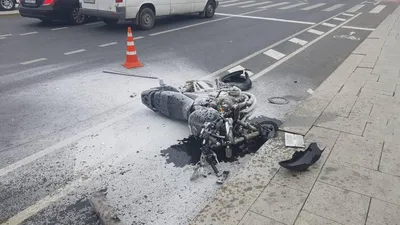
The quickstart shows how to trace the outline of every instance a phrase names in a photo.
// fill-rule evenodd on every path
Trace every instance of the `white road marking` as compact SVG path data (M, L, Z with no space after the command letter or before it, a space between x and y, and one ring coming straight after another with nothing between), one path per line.
M58 27L60 28L56 28L50 29L54 31L58 30L67 29L69 27Z
M113 45L116 45L118 43L116 42L110 42L112 43L108 43L99 45L99 47L105 47Z
M72 51L64 53L62 54L66 55L69 55L79 53L87 51L84 49L80 49L78 50Z
M5 37L12 36L12 34L2 34L4 35L0 35L0 37Z
M374 3L374 5L376 5L380 3L382 1L380 0Z
M194 27L201 25L215 22L232 18L234 17L229 16L231 17L226 17L212 20L204 22L194 24L186 26L173 29L159 32L151 34L148 35L150 36L155 36L172 32L189 28ZM255 10L239 14L239 16L264 11L264 9L257 9L259 10Z
M265 52L263 54L268 56L274 59L279 60L286 56L286 55L275 50L271 49L270 49Z
M315 34L320 35L324 34L324 32L313 29L309 29L307 32Z
M283 43L305 32L309 29L318 26L323 23L328 21L335 17L340 15L342 13L339 13L322 21L304 29L294 34L274 43L266 47L247 56L239 60L212 73L206 76L205 79L212 79L216 76L224 72L228 69L234 66L242 63L257 56L262 53L269 49L273 48L278 45ZM263 11L261 10L256 10L259 11Z
M35 31L33 32L24 33L20 34L22 36L34 34L39 33Z
M256 6L267 4L271 3L271 1L264 1L266 2L252 4L243 6L239 6L239 8L246 8Z
M293 38L289 40L290 42L301 45L303 46L307 44L308 42L304 40L296 38Z
M333 20L341 21L342 22L346 21L346 19L337 17L333 18Z
M274 21L290 23L301 24L313 25L316 23L312 22L300 21L288 20L275 18L263 17L250 16L240 15L230 14L220 13L216 13L214 14L219 15L233 17L245 18L254 19L265 20L270 21Z
M337 4L335 5L334 5L330 7L323 10L324 11L332 11L337 9L345 5L346 4Z
M381 12L386 6L387 5L379 5L377 6L368 13L376 14Z
M134 40L138 40L144 38L143 36L137 36L139 37L134 37Z
M47 58L40 58L38 59L31 60L29 61L19 63L22 65L26 65L38 62L47 60Z
M245 68L240 65L238 65L226 71L229 73L232 73L238 71L244 70ZM254 75L255 74L250 71L247 71L247 72L249 75L250 76Z
M317 3L319 4L312 5L308 7L303 8L300 10L309 10L317 8L325 5L327 3Z
M342 26L342 28L350 29L357 30L372 31L376 30L373 28L365 28L361 27L349 26Z
M264 9L271 8L277 6L285 5L291 3L289 2L282 2L280 3L272 4L267 6L259 7L260 9Z
M282 7L278 9L286 10L284 9L289 9L303 5L308 4L306 3L298 3L296 4L295 4L283 7Z
M250 3L254 3L256 1L246 1L244 2L234 3L225 5L221 5L221 7L227 7L239 5L242 5Z
M346 11L346 12L350 13L354 13L366 5L362 4L361 5L357 5L353 7Z
M322 23L323 26L332 27L336 27L336 25L335 24L327 23Z
M149 36L155 36L163 34L172 32L189 28L194 27L201 25L206 24L223 20L231 18L232 17L223 17L225 18L221 18L204 22L194 24L181 27L173 29L163 31L155 33L149 34Z
M354 14L342 13L342 15L352 17L354 16Z
M337 27L332 29L324 34L310 42L309 44L300 48L294 52L286 56L286 57L270 66L251 77L253 81L264 75L278 66L285 62L291 58L304 50L309 47L316 42L320 40L331 33L338 29L342 26L356 18L360 15L362 14L360 13L357 14L357 15L350 19L337 26Z
M235 2L239 1L237 0L230 0L228 1L220 2L221 6L223 4Z
M0 40L6 39L6 37L4 37L0 36Z

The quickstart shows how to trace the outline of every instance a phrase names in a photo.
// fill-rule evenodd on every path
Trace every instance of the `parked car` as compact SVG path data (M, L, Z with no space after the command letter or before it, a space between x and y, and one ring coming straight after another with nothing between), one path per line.
M0 0L0 10L3 11L10 11L15 9L18 2L15 0Z
M116 24L120 20L129 20L134 21L135 24L140 26L142 29L147 30L154 27L156 17L174 15L194 13L199 13L199 15L206 18L214 17L215 11L219 4L218 0L79 0L80 4L81 10L85 15L95 16L103 20L108 25Z
M20 15L24 17L35 18L39 19L45 22L50 22L54 20L66 20L78 25L88 22L89 17L82 13L79 7L79 0L20 0L20 4L19 8Z

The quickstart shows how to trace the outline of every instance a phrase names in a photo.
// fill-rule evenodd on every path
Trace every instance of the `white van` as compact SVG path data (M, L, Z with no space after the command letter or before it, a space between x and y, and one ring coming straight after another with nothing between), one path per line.
M89 16L94 16L99 18L109 25L116 24L120 20L132 20L143 29L146 30L153 28L155 23L155 18L159 16L179 15L180 14L199 13L200 17L210 18L214 16L216 8L218 7L218 0L79 0L80 4L81 12Z

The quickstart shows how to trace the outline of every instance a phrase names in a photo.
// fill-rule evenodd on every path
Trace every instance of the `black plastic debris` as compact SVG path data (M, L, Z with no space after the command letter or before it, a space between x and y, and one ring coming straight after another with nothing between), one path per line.
M321 150L318 146L316 142L310 144L308 148L304 151L296 151L293 155L291 159L284 161L279 162L279 165L289 170L296 171L305 171L312 165L320 159L321 155L325 148Z

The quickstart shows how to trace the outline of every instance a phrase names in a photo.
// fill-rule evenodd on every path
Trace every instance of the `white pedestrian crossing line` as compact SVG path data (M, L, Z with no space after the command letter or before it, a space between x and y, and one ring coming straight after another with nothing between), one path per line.
M44 61L48 59L46 58L41 58L37 59L24 62L19 63L22 65L26 65L34 63Z
M386 6L387 5L379 5L377 6L368 13L376 14L381 12Z
M303 8L300 10L309 10L313 9L326 5L326 3L317 3L319 4L312 5L308 7Z
M221 7L227 7L239 5L242 5L255 2L256 1L244 1L246 2L233 3L231 4L221 5Z
M262 54L264 54L268 56L277 60L279 60L286 56L285 54L279 52L272 49L271 49L267 50L267 51Z
M221 5L228 3L237 2L240 0L230 0L226 1L220 2Z
M227 72L232 73L238 71L244 70L245 68L240 65L238 65L228 70L227 71ZM254 74L254 73L250 71L247 70L246 72L247 72L249 76L255 75Z
M273 4L267 6L259 7L261 9L265 9L277 6L285 5L291 3L289 2L283 2L279 3Z
M334 5L330 7L323 10L324 11L333 11L340 8L344 6L346 4L337 4L335 5Z
M326 23L322 23L323 26L332 27L336 27L336 25L334 24L328 23L324 22Z
M352 17L354 16L354 14L342 13L342 15Z
M333 20L341 21L342 22L346 21L346 19L337 17L333 18Z
M302 46L306 45L308 42L304 40L296 38L293 38L289 40L290 42L301 45Z
M243 6L239 6L239 8L246 8L256 6L263 5L271 3L271 1L267 1L260 3L256 3L248 5Z
M315 34L320 35L324 34L324 32L313 29L309 29L307 32Z
M299 3L295 4L283 7L282 7L278 9L284 9L282 10L286 9L289 9L303 5L308 4L306 3Z
M361 5L357 5L353 7L346 11L346 12L350 13L354 13L366 5L362 4Z

